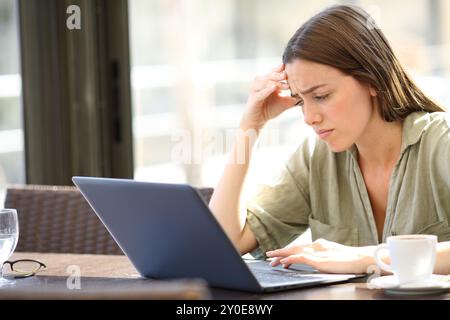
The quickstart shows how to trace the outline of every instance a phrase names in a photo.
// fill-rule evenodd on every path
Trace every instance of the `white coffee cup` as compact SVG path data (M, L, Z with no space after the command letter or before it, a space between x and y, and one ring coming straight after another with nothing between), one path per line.
M387 243L378 246L374 253L374 257L377 264L383 270L394 273L398 279L398 284L414 283L426 281L430 279L434 269L436 257L437 236L433 235L401 235L399 236L392 236L387 238ZM389 266L380 259L380 252L383 250L388 250L391 263Z

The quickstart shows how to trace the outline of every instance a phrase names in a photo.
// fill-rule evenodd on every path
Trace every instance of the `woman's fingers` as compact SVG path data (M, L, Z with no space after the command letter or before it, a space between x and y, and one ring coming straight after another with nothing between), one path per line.
M294 263L299 263L308 265L314 268L320 272L341 274L344 273L367 273L367 268L366 263L357 258L347 258L333 255L329 256L320 255L305 253L294 255L282 259L278 262L284 266L288 266Z
M287 267L294 263L306 264L322 272L333 273L367 273L368 266L373 263L372 254L367 254L367 249L359 250L356 248L338 244L333 242L320 239L311 244L305 245L298 245L287 247L280 249L266 252L266 256L274 258L272 266L281 265Z
M255 93L256 98L261 101L264 100L279 88L278 87L276 84L274 84L261 90Z
M278 68L276 68L269 73L265 75L256 77L253 83L253 89L254 91L258 91L266 87L272 83L273 82L282 83L284 84L282 89L285 90L289 89L289 85L287 83L287 76L285 71Z
M285 71L281 71L283 72L274 72L270 73L267 77L267 79L275 81L281 81L286 80L286 75Z
M303 246L297 245L296 246L292 246L274 250L270 251L267 251L266 254L269 257L284 257L288 256L302 252L303 248Z
M290 88L288 84L286 83L271 80L267 80L266 82L259 84L256 86L255 87L255 91L257 92L266 88L270 86L276 86L280 89L283 90L287 90Z
M285 66L282 62L281 64L278 65L271 70L274 72L280 72L284 70Z
M256 77L251 85L250 94L247 102L246 109L242 118L241 122L253 127L262 128L267 121L276 117L281 113L295 105L295 101L290 97L280 92L284 90L289 90L289 86L286 80L286 74L284 70L284 65L280 64L269 73L264 76Z
M287 268L293 263L302 263L310 265L316 261L311 260L315 257L312 253L314 252L313 246L312 248L310 243L306 245L298 245L270 251L266 251L266 256L274 258L274 259L270 264L274 267L280 264Z
M289 96L284 96L286 97L280 97L280 101L285 107L285 109L288 109L294 107L297 102L297 99L293 98Z
M283 257L279 257L277 258L276 258L272 261L271 261L270 265L273 267L275 267L281 264L282 264L284 268L287 268L291 265L289 264L283 264L279 261L285 258Z
M273 267L274 267L280 264L280 260L284 258L282 257L278 257L271 261L270 265Z
M307 253L299 253L301 254L297 254L289 256L280 260L279 262L284 265L290 265L294 263L297 263L306 264L318 269L317 267L319 262L319 258L315 256Z
M270 86L276 85L279 89L283 90L287 90L290 88L288 84L286 82L282 82L269 79L263 79L258 81L253 84L253 91L256 92L257 92L266 88Z

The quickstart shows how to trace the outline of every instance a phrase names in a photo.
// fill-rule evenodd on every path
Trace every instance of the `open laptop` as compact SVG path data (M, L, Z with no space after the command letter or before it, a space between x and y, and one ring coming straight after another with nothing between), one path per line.
M271 267L267 261L257 260L244 260L228 238L203 199L194 187L184 184L172 184L141 182L132 180L85 177L73 177L73 181L105 226L142 277L161 279L176 278L203 278L211 286L255 292L260 292L281 290L347 281L359 275L321 274L310 268L293 268Z

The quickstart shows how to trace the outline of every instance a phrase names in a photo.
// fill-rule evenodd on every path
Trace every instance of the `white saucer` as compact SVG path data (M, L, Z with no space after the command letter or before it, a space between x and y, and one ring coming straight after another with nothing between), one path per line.
M373 278L369 283L373 288L380 289L385 289L387 294L396 295L419 295L441 293L450 290L450 276L440 275L432 275L431 279L427 281L412 283L401 285L398 284L398 279L394 274L389 276L385 276Z

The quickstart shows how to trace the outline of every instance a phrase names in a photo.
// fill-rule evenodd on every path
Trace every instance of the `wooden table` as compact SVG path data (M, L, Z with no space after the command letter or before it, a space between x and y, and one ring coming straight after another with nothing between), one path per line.
M141 278L137 272L126 257L121 255L58 254L52 253L14 253L9 260L28 259L33 259L44 263L48 268L38 272L36 276L23 279L15 279L14 285L0 287L0 299L68 299L73 300L108 299L124 299L128 300L145 299L210 299L210 293L208 287L203 280L183 280L163 281Z
M450 292L436 295L407 297L394 297L385 294L383 290L369 289L364 279L359 282L353 282L292 290L275 293L256 294L252 293L208 287L202 280L184 280L162 281L141 278L126 256L67 254L22 253L14 253L10 260L26 258L39 260L47 265L47 269L39 272L36 276L25 279L16 279L15 285L0 288L0 299L220 299L229 300L249 299L262 300L268 299L275 300L336 300L411 299L427 299L450 300Z

